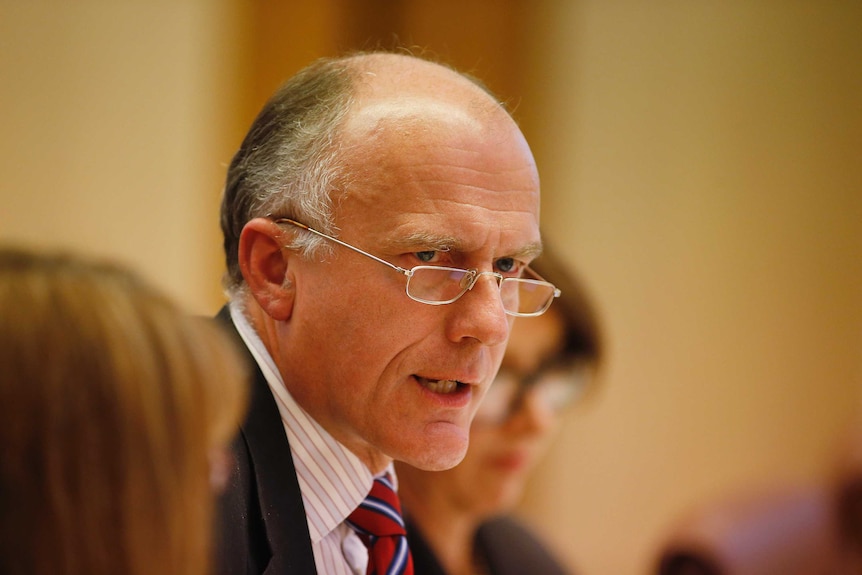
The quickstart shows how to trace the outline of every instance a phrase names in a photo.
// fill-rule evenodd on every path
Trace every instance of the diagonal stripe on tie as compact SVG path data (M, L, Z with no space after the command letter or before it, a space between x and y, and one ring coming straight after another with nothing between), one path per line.
M369 549L369 561L367 575L413 575L412 559L409 550L399 501L391 483L391 478L387 474L375 479L370 493L357 509L348 517L347 521L361 537Z

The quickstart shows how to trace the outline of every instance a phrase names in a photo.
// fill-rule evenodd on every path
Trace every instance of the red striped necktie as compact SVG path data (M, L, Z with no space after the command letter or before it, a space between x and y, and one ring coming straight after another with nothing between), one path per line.
M369 559L367 575L413 575L413 565L408 546L399 500L393 488L389 473L375 479L370 493L360 505L347 519L348 524L357 532L369 550Z

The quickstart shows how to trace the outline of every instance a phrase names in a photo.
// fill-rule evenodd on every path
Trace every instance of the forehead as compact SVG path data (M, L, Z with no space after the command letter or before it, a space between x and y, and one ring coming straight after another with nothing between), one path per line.
M491 243L506 244L508 249L518 249L527 244L540 244L538 227L539 181L532 155L520 131L502 110L485 107L475 111L448 102L425 98L400 98L387 102L377 102L359 111L348 121L342 143L348 180L337 208L337 225L347 234L355 225L366 234L374 234L393 241L407 237L436 235L457 241L459 249L470 251ZM363 224L370 220L376 223L376 229Z

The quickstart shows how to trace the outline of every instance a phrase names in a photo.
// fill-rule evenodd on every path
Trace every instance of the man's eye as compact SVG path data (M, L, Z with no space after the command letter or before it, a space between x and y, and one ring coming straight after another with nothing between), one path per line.
M501 258L496 261L495 264L496 269L501 273L511 273L519 271L518 262L513 258Z
M415 255L419 260L425 263L432 262L435 258L438 252L433 250L429 250L425 251L416 252Z

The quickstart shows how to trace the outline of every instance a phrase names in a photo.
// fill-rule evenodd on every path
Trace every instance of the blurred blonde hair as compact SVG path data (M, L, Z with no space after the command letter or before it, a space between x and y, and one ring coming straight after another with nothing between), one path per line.
M232 438L246 406L245 368L233 345L212 321L185 315L160 293L123 268L67 255L39 254L18 249L0 247L0 525L0 573L200 575L210 572L214 495L210 483L210 457Z

